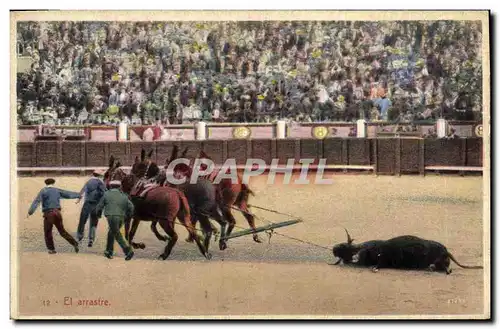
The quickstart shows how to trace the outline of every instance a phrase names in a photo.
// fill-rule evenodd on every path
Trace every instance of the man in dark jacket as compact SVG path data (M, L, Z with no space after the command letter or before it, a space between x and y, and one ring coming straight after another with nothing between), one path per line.
M28 217L32 215L36 210L39 204L42 203L42 209L44 220L44 230L45 242L50 254L54 254L56 253L54 245L52 230L55 225L61 236L71 244L74 248L77 254L79 250L77 241L66 231L63 225L63 219L61 213L60 199L76 199L80 198L80 194L75 192L68 191L53 187L55 180L51 178L45 180L46 186L40 191L35 199L32 203L28 213Z
M100 169L93 172L93 177L86 182L80 193L81 197L85 196L85 201L81 211L77 233L77 238L79 242L83 239L85 226L90 215L89 238L88 246L91 248L95 240L95 234L98 221L101 216L101 214L94 211L97 205L106 191L106 187L102 179L103 173Z
M104 208L104 213L107 218L109 226L105 257L112 259L113 257L113 250L115 239L119 244L126 256L124 260L130 260L134 255L134 251L126 242L119 229L124 225L124 219L132 216L134 211L134 207L132 203L128 198L127 195L120 190L121 182L119 181L110 181L110 190L106 191L96 208L96 212L101 212Z

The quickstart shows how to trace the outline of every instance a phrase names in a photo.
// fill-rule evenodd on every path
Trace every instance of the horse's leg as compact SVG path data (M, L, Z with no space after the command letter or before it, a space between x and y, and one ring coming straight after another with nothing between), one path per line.
M214 235L214 241L217 241L217 237L221 234L220 233L216 226L210 222L210 220L208 221L210 224L211 229L212 227L212 231Z
M224 250L225 248L224 239L226 235L227 225L227 221L225 218L223 213L218 206L214 210L212 214L212 219L214 219L220 226L220 233L219 246L220 250ZM217 241L217 231L215 230L216 231L215 236L215 241Z
M177 215L177 216L181 222L185 227L189 234L193 238L197 245L202 255L207 259L211 259L211 255L201 242L199 237L196 233L191 221L191 216L181 209L180 209Z
M210 223L212 227L212 230L214 238L214 242L218 242L217 241L221 235L221 232L211 223ZM217 221L222 228L222 225L223 227L222 222Z
M214 235L214 241L217 241L217 239L220 234L219 230L213 224L210 220L209 216L207 219L210 226L211 230ZM215 219L213 220L215 220L220 224L221 222L219 220Z
M129 239L128 241L131 246L135 249L145 249L145 244L143 243L135 243L134 244L133 239L136 233L140 221L141 220L136 217L133 218L133 219L131 228L129 234Z
M168 237L160 234L158 230L157 229L157 225L158 221L157 220L153 220L151 224L151 229L153 233L154 233L158 240L163 241L167 241Z
M232 214L231 210L232 209L227 206L225 206L223 210L222 210L226 225L227 225L227 229L226 231L224 226L224 229L223 234L220 239L219 244L220 250L225 250L227 247L227 238L231 233L235 226L236 222L234 217Z
M254 230L256 229L255 224L255 220L254 216L250 211L245 200L243 200L237 205L240 210L242 210L243 215L247 221L250 227ZM262 243L257 233L253 233L253 240L258 243Z
M228 221L228 228L226 234L228 236L231 234L233 229L234 229L236 222L235 218L234 217L230 208L228 208L226 212L226 214Z
M236 200L236 195L231 188L226 188L221 191L220 196L220 201L219 205L222 215L223 223L221 226L221 237L219 241L219 247L221 251L227 248L227 236L229 236L234 228L236 222L234 217L231 212L231 207Z
M200 215L199 218L200 225L203 231L204 235L204 247L208 252L211 236L212 236L213 228L210 222L209 217L204 215Z
M128 241L129 241L130 226L132 218L133 217L127 217L124 222L125 236L125 240Z
M198 217L199 217L191 208L191 222L193 227L196 228L196 224L198 221ZM193 236L190 234L189 234L185 241L189 243L193 243L194 241L194 236Z
M168 242L165 248L163 253L158 258L164 260L168 258L172 250L178 239L178 236L174 229L174 219L170 218L166 219L159 220L160 225L167 234L169 237Z
M223 219L221 218L212 217L212 219L216 221L219 225L221 227L221 231L219 231L210 221L210 217L209 220L212 230L214 237L214 242L216 242L221 235L222 227L225 231L226 228Z

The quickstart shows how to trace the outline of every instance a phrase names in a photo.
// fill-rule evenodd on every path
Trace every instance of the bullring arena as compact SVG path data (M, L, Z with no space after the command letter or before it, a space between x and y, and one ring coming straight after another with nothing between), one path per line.
M265 234L261 232L262 244L254 243L250 235L230 240L228 249L219 252L217 244L211 243L212 260L206 261L194 246L184 240L187 236L185 229L178 224L179 241L166 261L155 260L164 248L164 243L156 240L147 223L140 224L135 240L145 242L146 250L137 250L133 261L124 262L120 248L116 245L117 257L111 261L103 257L107 224L101 217L95 246L87 249L85 239L78 255L58 234L54 234L58 255L48 255L45 248L40 210L26 219L27 208L43 184L44 177L18 177L19 316L191 316L285 316L428 315L479 316L485 312L483 270L462 269L453 264L453 274L383 269L375 274L371 270L327 265L333 261L331 245L346 241L344 226L357 241L389 238L396 235L413 234L443 242L462 264L483 264L482 177L428 176L401 176L347 175L327 173L325 177L334 179L331 185L268 185L266 176L255 177L249 184L255 192L249 203L302 217L305 222L275 230L282 235L273 235L269 244ZM74 200L65 200L62 205L65 227L70 233L75 234L81 205L75 204ZM56 185L76 192L84 185L86 177L58 176ZM272 222L287 220L282 216L254 209L256 215ZM99 300L108 300L108 306L78 306L78 300ZM242 215L236 214L238 230L249 228ZM292 240L288 237L309 241L327 249ZM257 227L265 223L257 219Z
M266 12L243 13L205 13L199 16L168 13L120 15L111 21L112 12L78 13L23 12L11 14L11 26L17 47L11 51L16 90L16 146L12 195L12 317L26 319L77 317L162 318L331 318L345 317L490 319L489 162L490 112L489 12L387 12L382 16L375 12L288 12ZM79 193L93 170L112 169L118 161L123 168L144 166L145 172L135 170L133 178L158 178L156 170L173 160L176 149L189 150L179 158L209 157L217 167L232 159L241 170L249 159L258 159L269 168L277 159L280 165L312 160L311 184L284 184L282 175L272 184L267 183L268 173L250 179L250 210L257 216L256 226L291 224L258 234L263 243L255 243L243 213L233 212L237 220L234 233L250 232L228 240L228 248L222 252L212 238L209 261L202 256L182 225L175 225L179 238L167 260L158 260L166 245L152 234L149 223L141 223L133 241L146 243L128 262L117 244L112 261L104 256L109 222L101 216L92 248L84 237L78 253L53 229L57 254L49 254L45 243L41 209L27 218L28 208L48 177L55 177L57 187ZM347 241L346 228L356 243L412 235L442 243L461 264L477 267L466 269L452 263L452 275L430 271L448 259L441 246L406 237L404 247L393 242L373 249L379 268L334 265L333 246ZM72 200L62 200L64 227L75 237L82 204ZM167 209L175 192L135 203L150 211L161 199ZM383 265L398 266L396 257L427 269L422 271L386 269ZM329 184L314 184L314 175L324 163ZM207 188L221 208L239 203L216 198L214 190ZM209 197L192 194L189 201L204 203ZM136 219L149 212L136 206ZM56 211L47 221L59 219ZM193 212L204 208L191 205Z

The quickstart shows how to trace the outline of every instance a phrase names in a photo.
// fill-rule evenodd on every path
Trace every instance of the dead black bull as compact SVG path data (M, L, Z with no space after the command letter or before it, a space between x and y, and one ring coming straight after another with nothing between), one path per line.
M426 269L432 271L451 273L451 261L455 262L458 266L468 269L482 269L482 266L468 266L460 264L444 245L438 242L409 235L400 236L387 240L373 240L358 244L353 244L353 241L346 229L347 237L347 243L336 244L333 248L333 255L339 259L335 264L336 266L341 262L363 267L372 267L373 272L381 268L418 269Z
M451 274L451 261L455 262L460 267L470 269L482 269L482 266L468 266L460 264L448 250L444 245L436 241L423 239L415 236L407 235L389 239L378 248L378 263L372 268L376 271L380 268L424 269Z

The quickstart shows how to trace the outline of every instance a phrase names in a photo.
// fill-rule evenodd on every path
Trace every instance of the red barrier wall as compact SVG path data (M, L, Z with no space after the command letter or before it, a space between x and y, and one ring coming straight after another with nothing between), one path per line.
M423 174L426 166L461 166L478 167L482 166L482 138L443 140L445 139L417 139L381 138L377 139L345 138L328 138L323 140L313 139L257 139L209 140L202 141L124 142L65 141L57 140L29 142L18 142L17 147L17 163L19 167L107 167L110 154L120 160L123 165L132 166L135 157L140 155L142 149L153 150L152 160L163 166L171 154L174 145L179 145L181 153L187 146L187 157L195 157L202 149L220 166L227 158L235 158L238 165L245 165L248 158L263 159L267 165L274 159L278 159L281 165L286 164L288 159L293 159L297 165L300 158L314 159L316 163L323 157L328 165L373 165L378 174Z

